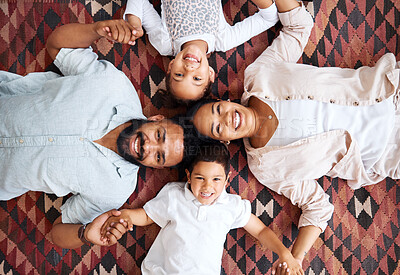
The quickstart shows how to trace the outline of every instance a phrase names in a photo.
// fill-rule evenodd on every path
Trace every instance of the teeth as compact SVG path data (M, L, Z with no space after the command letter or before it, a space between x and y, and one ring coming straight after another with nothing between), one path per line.
M212 193L207 193L201 192L201 195L205 197L208 197L212 195Z
M240 121L240 116L238 112L235 112L235 116L234 123L235 129L237 129L239 125Z
M194 58L190 57L186 57L185 60L193 61L194 62L198 62L198 60Z
M134 148L136 153L139 154L139 138L137 137L135 141Z

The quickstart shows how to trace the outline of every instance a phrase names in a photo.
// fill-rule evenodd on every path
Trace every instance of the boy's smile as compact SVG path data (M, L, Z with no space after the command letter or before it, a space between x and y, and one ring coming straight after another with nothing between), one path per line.
M216 162L210 162L200 161L194 166L191 175L188 170L186 170L188 181L190 185L190 189L195 197L201 204L205 205L209 205L213 203L221 194L226 187L230 175L226 176L225 171L223 165Z

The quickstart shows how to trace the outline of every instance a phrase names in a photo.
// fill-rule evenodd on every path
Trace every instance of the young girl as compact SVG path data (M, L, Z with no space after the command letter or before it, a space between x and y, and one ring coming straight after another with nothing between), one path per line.
M229 153L225 145L219 143L202 146L192 164L186 171L188 179L187 183L179 182L172 182L164 186L156 197L145 204L143 208L135 209L123 209L119 217L111 217L103 224L102 233L105 238L115 223L122 222L132 231L134 225L143 226L156 223L162 228L142 264L141 269L143 274L220 274L223 249L227 234L231 229L243 227L265 247L277 253L279 257L279 263L276 274L304 274L302 268L289 251L269 228L251 212L250 202L237 195L229 194L225 191L229 177Z
M128 0L124 17L136 30L133 39L137 38L143 35L142 25L146 31L152 44L161 55L172 55L176 56L170 63L167 71L166 94L173 94L175 104L185 104L197 100L209 94L211 85L215 78L215 73L208 63L207 54L216 51L226 51L239 45L275 25L278 20L276 7L271 0L258 0L252 1L259 7L259 12L232 26L227 23L224 17L221 0L162 0L162 13L161 18L148 0Z

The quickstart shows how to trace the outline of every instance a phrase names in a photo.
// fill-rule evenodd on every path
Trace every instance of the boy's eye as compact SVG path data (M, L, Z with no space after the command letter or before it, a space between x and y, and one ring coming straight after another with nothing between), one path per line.
M195 177L195 179L200 180L204 179L202 178L204 177Z
M202 79L198 77L193 77L194 80L199 81Z

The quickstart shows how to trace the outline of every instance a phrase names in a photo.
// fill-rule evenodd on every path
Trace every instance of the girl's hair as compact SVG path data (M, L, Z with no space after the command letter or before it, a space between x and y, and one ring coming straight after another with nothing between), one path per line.
M212 143L204 144L199 147L197 155L196 155L188 168L189 172L192 173L193 169L197 163L202 161L207 162L215 162L222 165L225 171L226 176L228 176L230 169L229 161L230 159L230 155L226 145L223 143L218 142L216 143Z

